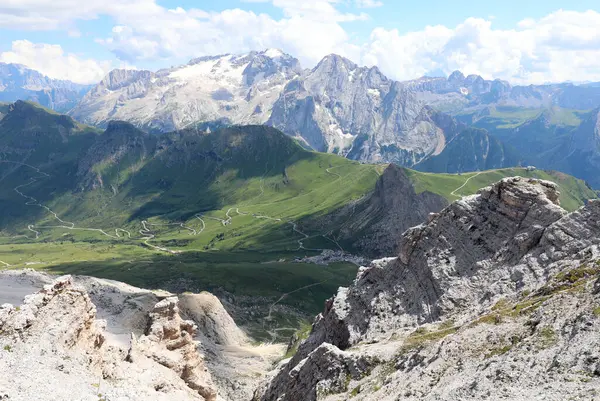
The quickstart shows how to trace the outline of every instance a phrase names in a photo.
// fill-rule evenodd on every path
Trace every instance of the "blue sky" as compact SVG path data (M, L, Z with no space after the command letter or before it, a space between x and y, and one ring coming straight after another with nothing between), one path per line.
M120 67L156 69L184 63L191 58L203 55L229 52L238 53L270 47L277 47L299 58L303 65L310 68L328 53L338 53L360 64L379 66L383 72L395 79L410 79L434 72L445 74L457 69L491 78L497 77L520 83L535 83L566 80L600 80L600 17L598 1L518 0L492 1L384 0L85 0L4 0L0 4L0 61L21 63L53 77L70 79L80 82L95 82L111 69Z

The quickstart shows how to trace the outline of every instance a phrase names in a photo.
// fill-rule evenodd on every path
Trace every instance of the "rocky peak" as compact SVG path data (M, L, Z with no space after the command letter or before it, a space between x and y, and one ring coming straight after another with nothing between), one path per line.
M206 401L217 401L217 392L210 374L205 366L202 358L197 349L197 345L194 337L197 331L197 326L193 321L183 320L180 316L177 297L170 297L159 302L149 314L150 320L146 335L137 340L133 337L127 360L133 363L140 353L154 360L161 365L166 367L178 374L190 388L197 391Z
M588 153L600 152L600 107L591 112L587 118L582 122L580 126L575 129L572 134L571 145L572 148Z
M288 80L297 75L302 74L303 70L298 60L276 49L268 49L262 52L254 52L248 57L249 61L243 73L246 81L246 85L250 86L256 83L258 78L263 79L267 79L276 74L281 74L284 79Z
M491 82L485 80L480 76L475 74L471 74L465 78L464 85L472 92L477 94L481 94L489 92L491 87Z
M355 237L357 232L364 233L352 246L360 251L371 257L381 257L397 254L401 234L408 228L419 224L427 219L430 213L442 210L448 203L445 198L427 191L417 193L405 168L390 163L377 181L375 189L372 194L358 202L348 205L347 210L341 212L352 216L340 232L340 238L350 238Z
M449 322L453 334L463 323L466 328L474 327L475 317L487 310L496 308L500 298L511 298L530 293L548 295L547 283L565 269L581 269L590 261L600 258L600 202L594 200L578 211L568 214L558 204L559 194L555 185L545 181L516 177L504 179L474 195L455 202L439 213L432 214L426 223L408 230L402 235L399 257L373 261L369 267L361 267L354 283L348 288L340 288L336 296L327 302L323 313L316 318L310 337L300 345L296 354L256 396L261 400L294 400L290 395L303 391L307 394L316 389L317 395L326 383L339 383L340 377L348 382L356 380L357 360L372 367L379 362L368 359L374 354L386 359L389 352L398 352L398 363L394 367L405 372L414 370L421 381L423 368L431 369L454 353L447 349L442 352L445 341L431 349L427 356L419 355L420 344L427 344L427 327L443 321ZM408 399L465 399L463 392L461 397L419 398L431 390L424 390ZM295 378L299 371L307 371L307 366L313 367L312 373L304 378L301 386ZM478 334L482 344L490 340L490 329ZM351 386L335 384L335 392L350 392ZM342 368L329 371L318 369L324 363ZM437 391L447 394L453 386L445 383ZM464 351L458 354L460 361L470 360ZM474 357L478 372L482 369L481 360ZM584 317L572 313L569 319L576 321ZM399 378L396 387L407 387L406 383ZM524 333L532 331L531 322L525 325ZM417 351L412 353L410 341L415 341ZM462 378L462 368L451 374ZM597 274L597 268L589 268L589 275ZM523 374L528 374L529 368L521 366ZM469 352L478 353L475 344ZM413 331L415 326L420 326L421 331ZM585 304L594 303L587 297ZM445 374L437 372L436 379Z
M339 55L335 54L329 54L322 59L313 70L313 73L317 71L332 73L347 73L354 70L359 67L355 63L348 59Z
M7 303L0 305L0 397L11 399L32 399L41 392L50 399L98 399L102 393L106 399L203 400L213 401L217 400L217 391L195 339L197 328L195 322L181 318L177 297L168 296L146 311L146 303L160 296L115 282L107 283L97 279L62 276L44 285L50 278L41 274L27 271L0 273L0 299L12 299L10 294L43 285L43 289L24 297L23 303L17 307ZM117 340L112 331L119 325L118 318L124 326L131 329L129 349ZM84 285L89 285L104 316L111 321L97 319L97 309ZM138 337L133 326L148 321L145 333Z
M461 84L465 81L465 77L463 73L461 71L455 70L457 71L452 72L448 78L448 81L451 83Z
M492 81L491 86L491 90L500 93L508 93L510 92L512 88L511 84L507 81L502 80L498 79L496 79Z
M1 96L4 101L26 100L38 103L45 107L55 110L64 112L72 108L92 86L79 84L69 81L49 78L39 72L18 64L10 64L0 63L0 90Z
M78 347L89 351L100 348L104 342L102 322L95 322L96 310L87 293L83 290L74 286L71 276L64 276L57 279L51 284L45 285L43 289L36 293L26 297L24 303L17 308L9 304L5 304L0 307L0 333L5 336L12 337L13 341L35 341L48 349L54 349L60 344L69 348Z
M155 75L151 71L143 70L121 69L115 69L110 71L99 84L98 87L104 89L112 91L122 88L136 81L143 80L149 80Z
M43 88L49 85L49 79L36 71L27 69L25 66L18 64L9 64L0 62L0 84L7 87L22 87Z
M300 345L297 353L274 381L279 386L288 380L290 368L307 363L305 359L323 343L329 343L343 350L362 342L380 341L391 335L421 324L432 323L444 318L470 315L494 303L501 295L512 295L524 289L535 289L544 283L549 274L556 273L558 267L548 267L560 248L574 255L582 249L600 241L598 236L576 246L559 240L564 232L574 232L566 228L584 224L587 229L578 231L582 238L589 238L591 229L600 234L600 227L595 222L592 229L588 221L596 219L585 213L577 212L568 216L558 204L559 193L555 184L544 181L515 177L505 179L473 195L453 203L438 214L432 214L428 222L408 230L402 236L398 258L375 261L369 266L361 268L353 285L348 288L340 288L336 296L327 302L324 312L316 318L310 337ZM589 213L600 217L600 204L593 202L587 206Z
M44 91L71 91L75 93L79 93L88 89L89 85L78 84L70 81L54 79L48 77L37 71L20 64L9 64L0 62L0 88L4 88L3 92L11 90L20 90L22 95L27 91L35 91L39 92Z

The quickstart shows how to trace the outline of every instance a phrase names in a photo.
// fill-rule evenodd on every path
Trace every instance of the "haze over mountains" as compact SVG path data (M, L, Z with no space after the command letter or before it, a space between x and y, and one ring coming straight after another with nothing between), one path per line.
M91 88L91 85L83 85L64 80L51 79L36 71L19 64L9 64L0 62L0 102L11 102L17 100L29 100L60 112L66 112L76 105L87 91Z
M128 121L143 130L155 133L193 127L204 129L233 124L264 124L273 126L303 142L306 146L319 151L339 154L348 158L365 162L391 162L425 171L450 173L529 165L560 170L586 180L594 187L600 187L600 179L594 172L598 166L597 113L591 111L600 106L600 87L592 83L579 85L563 84L518 86L499 80L488 81L477 75L465 76L457 70L447 78L422 78L405 82L391 81L376 67L361 67L341 56L328 55L312 69L303 69L297 59L276 49L258 52L197 58L185 65L155 72L143 70L113 70L98 84L79 99L85 88L46 79L29 71L25 76L35 76L37 80L15 80L6 74L5 98L24 96L18 92L53 86L54 99L39 100L39 92L26 94L32 99L62 111L72 104L69 114L83 123L104 127L112 120ZM69 101L59 98L68 89Z

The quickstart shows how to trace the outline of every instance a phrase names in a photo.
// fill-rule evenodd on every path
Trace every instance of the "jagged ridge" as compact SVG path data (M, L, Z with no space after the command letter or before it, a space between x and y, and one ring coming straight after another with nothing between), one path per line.
M315 399L328 383L336 382L333 393L349 391L347 383L339 385L339 376L360 382L386 356L386 349L398 350L411 344L407 335L415 327L434 324L441 321L451 322L429 338L442 338L457 331L459 327L489 309L498 299L540 290L562 271L569 271L600 257L600 202L592 201L579 211L568 214L557 204L558 195L555 184L543 181L509 178L449 206L427 223L409 230L403 235L399 257L375 262L361 270L351 288L341 288L336 296L327 303L323 314L318 316L308 339L300 345L297 353L255 398L265 400L293 400L296 393L310 394L306 399ZM428 389L419 382L414 385L420 389L419 399L433 399L435 395L446 394L440 399L461 399L481 396L483 389L459 387L469 383L448 384L458 379L450 372L442 385ZM320 370L315 366L324 364L323 355L327 355L330 364L359 359L369 367L357 375L352 368L346 368L337 373ZM294 383L295 371L314 368L309 379ZM594 293L585 292L585 305L593 304ZM408 386L406 381L390 383L398 391ZM565 395L574 390L557 387L552 392ZM323 352L324 347L332 347L349 352ZM531 378L529 385L536 388L540 376ZM595 320L590 326L594 332L600 329L600 324ZM395 346L389 341L396 336L400 337ZM409 374L411 367L403 366L403 374ZM508 392L516 390L507 383L504 388ZM409 359L400 358L403 364L412 363ZM540 306L550 298L538 300ZM578 390L585 390L589 386L581 385ZM575 308L574 314L582 312L580 308ZM481 367L468 374L480 372Z

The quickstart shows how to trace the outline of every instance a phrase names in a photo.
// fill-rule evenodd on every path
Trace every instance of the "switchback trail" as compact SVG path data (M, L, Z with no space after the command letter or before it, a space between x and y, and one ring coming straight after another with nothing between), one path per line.
M97 228L88 228L76 227L76 223L62 220L55 211L40 202L34 197L26 194L21 191L22 188L29 186L36 182L41 178L48 178L51 176L36 167L25 163L9 161L0 161L0 163L6 163L29 167L39 174L37 177L32 177L27 183L19 185L13 189L16 193L27 200L25 205L39 207L44 209L56 219L61 224L57 225L51 225L37 226L33 224L28 224L27 229L35 234L35 239L39 239L40 233L37 229L43 229L60 228L69 230L73 230L97 232L112 239L124 238L120 233L125 233L129 239L132 239L131 233L127 230L120 228L114 229L115 235L107 233L105 230ZM143 228L139 231L145 244L152 248L166 252L173 253L177 253L177 251L173 251L167 248L155 246L148 242L156 236L151 233L147 225L156 225L143 220L142 224ZM177 224L184 228L189 230L195 235L197 231L186 226L182 223L170 223L165 225Z
M114 228L114 235L100 228L91 228L77 227L75 223L61 219L59 215L49 207L43 204L33 197L22 192L21 189L31 185L36 182L41 178L47 178L52 177L35 166L20 162L8 161L0 160L0 163L7 163L19 166L24 166L32 169L39 175L30 179L27 183L19 185L13 190L26 200L26 205L39 207L45 209L56 220L61 224L55 225L36 226L35 224L29 224L26 229L35 234L35 239L39 239L41 234L38 230L58 228L75 231L87 231L96 232L112 239L118 239L125 238L133 240L131 232L123 228ZM218 221L224 226L230 225L232 221L233 216L231 216L232 210L239 215L247 215L252 214L253 218L271 220L277 222L282 222L282 218L277 218L262 214L239 211L239 207L230 207L225 214L226 219L198 214L193 216L202 223L202 228L198 230L188 226L183 222L163 223L151 223L147 220L141 221L142 228L139 230L140 238L147 247L172 254L178 254L182 252L163 247L149 243L157 238L156 233L151 230L151 226L178 226L189 231L194 236L198 235L206 229L206 223L203 219L210 219ZM291 225L294 232L304 237L297 240L298 246L297 250L318 251L323 251L323 249L312 249L304 247L304 241L310 238L321 236L332 241L341 249L337 241L331 239L322 234L310 236L299 229L297 223L293 221L287 221L287 224ZM325 172L337 178L333 181L335 182L343 177L339 174L330 170L340 166L326 168ZM263 184L264 176L261 180L261 197L264 192ZM0 179L1 182L6 176L6 175ZM113 187L113 193L117 192Z
M462 185L450 193L450 195L460 197L462 196L455 193L460 190L466 186L470 180L482 174L482 172L477 172L477 173L468 178L467 179Z

